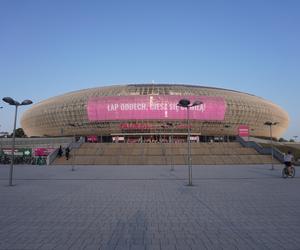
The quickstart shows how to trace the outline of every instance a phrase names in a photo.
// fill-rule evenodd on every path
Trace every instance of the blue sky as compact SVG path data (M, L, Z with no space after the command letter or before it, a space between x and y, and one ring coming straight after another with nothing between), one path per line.
M300 61L300 1L296 0L217 0L197 1L185 0L180 1L134 0L130 1L54 0L0 0L0 85L1 97L10 96L17 100L32 99L35 103L47 98L75 90L92 87L116 84L156 82L157 83L189 83L238 90L259 96L272 101L285 109L290 115L290 126L284 137L288 139L295 135L300 135L300 121L298 103L300 92ZM0 117L0 131L12 131L14 108L1 102ZM22 112L29 107L20 107L19 119Z

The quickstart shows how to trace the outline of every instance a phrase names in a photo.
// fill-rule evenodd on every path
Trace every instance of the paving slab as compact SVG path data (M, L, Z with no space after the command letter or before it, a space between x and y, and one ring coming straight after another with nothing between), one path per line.
M270 170L270 165L208 166L193 166L193 187L187 185L188 168L184 166L175 166L175 170L171 171L170 166L76 166L75 171L71 171L71 166L14 166L14 186L8 186L9 166L0 164L0 249L181 249L300 249L300 181L299 174L300 168L296 167L296 178L281 179L282 165L276 165L274 170Z

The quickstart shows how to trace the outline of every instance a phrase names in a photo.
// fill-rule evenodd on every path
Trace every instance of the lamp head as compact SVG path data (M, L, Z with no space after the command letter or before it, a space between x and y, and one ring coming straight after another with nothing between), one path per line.
M73 123L68 123L68 126L74 127L78 127L82 126L82 123L75 122Z
M275 122L267 121L263 124L269 126L280 124L278 123L280 122Z
M21 105L29 105L33 103L31 100L25 99L27 100L22 101Z
M11 105L15 105L16 106L21 104L13 99L14 98L8 97L4 97L2 100L7 103Z
M181 99L177 105L183 107L189 107L190 101L186 99Z
M195 100L191 106L197 106L202 104L204 103L199 100L196 100L196 102Z

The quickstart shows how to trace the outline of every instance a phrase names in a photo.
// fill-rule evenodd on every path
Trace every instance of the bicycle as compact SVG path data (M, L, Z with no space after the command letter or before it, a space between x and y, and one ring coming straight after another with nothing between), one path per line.
M293 165L289 166L288 166L284 165L286 166L282 169L282 177L285 178L289 178L287 177L294 178L295 174L295 172L296 172L294 167ZM289 169L288 169L290 166L290 172L289 174Z

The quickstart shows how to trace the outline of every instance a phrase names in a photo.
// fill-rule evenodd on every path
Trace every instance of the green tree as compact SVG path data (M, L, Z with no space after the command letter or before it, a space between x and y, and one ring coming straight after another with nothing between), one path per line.
M22 128L17 128L15 132L15 137L18 138L22 138L27 137L27 136ZM13 135L14 134L11 134L11 138Z
M280 137L279 142L287 142L287 140L283 138L281 138Z

